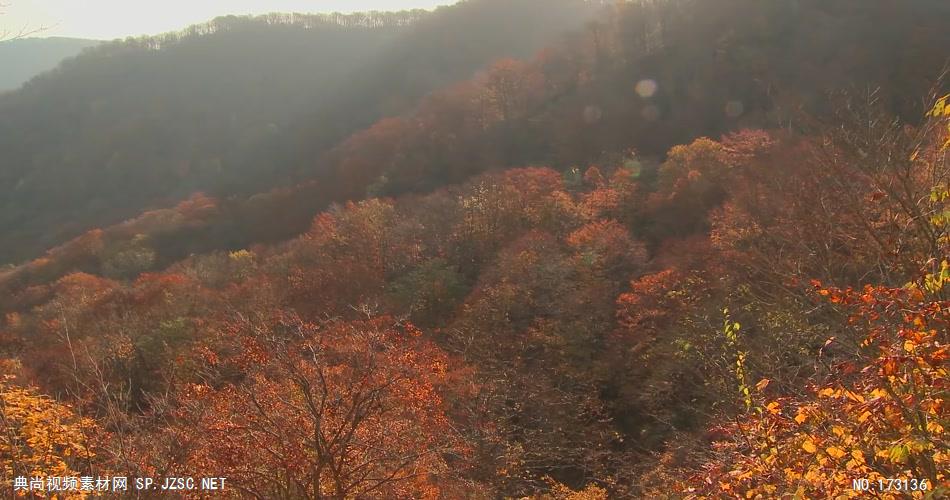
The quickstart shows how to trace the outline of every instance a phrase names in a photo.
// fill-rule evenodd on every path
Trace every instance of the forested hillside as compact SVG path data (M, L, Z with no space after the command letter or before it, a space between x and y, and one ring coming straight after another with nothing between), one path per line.
M49 38L31 38L12 40L0 42L0 67L3 71L0 75L0 92L15 90L30 79L46 71L53 69L64 59L78 55L83 49L97 45L101 41L72 38L53 37Z
M498 57L527 56L595 12L595 6L578 0L518 0L514 1L482 0L428 12L423 11L342 15L274 15L255 18L225 17L174 34L106 43L31 82L20 91L0 96L0 201L0 263L19 262L94 227L117 223L146 209L168 207L200 190L212 195L251 194L294 181L296 168L328 145L386 115L407 109L421 96L445 84L470 77L481 66ZM486 31L496 35L484 40Z
M100 130L86 109L111 109L115 120L122 98L82 94L79 76L139 66L169 81L179 76L157 64L180 47L233 45L281 27L305 45L313 34L299 23L331 24L341 37L363 37L366 63L332 74L336 85L238 100L241 76L192 87L200 70L144 110L196 112L191 96L221 96L200 131L178 123L198 152L226 108L235 127L271 119L265 148L231 149L233 171L161 177L162 167L88 170L60 190L97 176L102 197L103 215L123 213L156 200L182 200L83 234L0 274L0 348L3 481L36 474L148 477L227 476L232 498L516 498L570 500L618 498L837 498L862 495L853 481L865 479L880 498L941 498L950 493L947 396L950 331L950 94L945 67L950 56L950 4L936 0L679 0L610 3L593 22L569 25L591 6L539 12L537 3L474 0L430 14L218 20L189 34L104 47L29 85L0 114L10 131L27 136L13 121L35 110L74 116L82 131L128 147L146 163L159 145L121 136L126 124ZM42 210L16 207L31 217L91 222L37 191L25 191ZM62 131L75 147L98 156L112 147ZM10 218L9 240L48 231ZM73 101L47 101L43 87L71 84ZM493 21L512 30L531 17L537 26L490 36L480 29ZM289 43L284 40L239 51L242 58ZM295 95L301 100L280 114L276 98ZM12 151L58 148L40 139ZM272 85L292 85L275 73Z

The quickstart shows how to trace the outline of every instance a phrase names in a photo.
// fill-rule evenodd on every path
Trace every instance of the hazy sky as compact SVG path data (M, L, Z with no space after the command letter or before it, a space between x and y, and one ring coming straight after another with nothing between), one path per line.
M399 10L415 8L429 9L442 5L456 3L457 0L0 0L0 31L17 32L23 29L49 28L36 36L60 36L101 39L109 39L179 30L189 25L206 21L220 15L235 14L260 14L272 12L348 12L374 10Z

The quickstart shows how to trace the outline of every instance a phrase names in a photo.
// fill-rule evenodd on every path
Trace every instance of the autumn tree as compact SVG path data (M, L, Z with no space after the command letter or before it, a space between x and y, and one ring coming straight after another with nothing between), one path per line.
M464 452L444 413L441 393L448 368L446 357L410 324L398 324L388 317L352 322L307 323L290 313L275 312L265 318L234 321L227 334L234 346L208 359L220 374L236 368L244 374L239 381L224 383L212 381L188 386L182 395L181 424L174 427L168 437L186 443L199 442L180 466L184 472L225 474L240 491L253 496L271 498L437 498L441 481L452 481L451 464L461 459Z
M597 272L604 273L609 276L619 276L628 275L645 265L647 256L644 246L631 237L628 230L614 220L606 220L588 224L569 235L567 239L568 244L575 250L578 259L584 266L588 266Z
M384 200L373 199L358 203L349 203L344 207L321 214L316 217L309 232L292 244L291 251L271 263L270 268L281 281L285 280L289 286L286 299L302 313L317 314L332 312L338 314L352 313L352 309L381 300L388 279L406 270L420 260L420 247L411 222L404 224L405 220L392 203Z
M864 494L855 481L869 481L869 488L885 498L937 498L946 495L948 459L945 427L950 423L944 401L946 397L947 325L946 285L950 279L946 238L930 239L932 234L942 234L946 199L942 182L936 184L928 198L901 201L906 194L920 191L919 183L934 183L933 175L943 170L949 114L942 98L930 113L931 122L924 128L931 137L904 156L876 157L856 168L862 185L881 190L870 201L889 200L891 216L905 221L898 229L876 224L867 230L906 231L908 254L902 257L900 248L886 256L896 267L905 257L911 265L897 272L907 273L916 266L924 271L899 288L885 284L840 288L812 281L813 298L819 303L828 303L843 314L815 354L814 371L803 390L787 383L773 389L772 380L764 378L744 394L747 410L734 422L718 426L718 442L709 450L696 452L700 459L690 479L681 483L682 491L690 496L752 498L790 495L814 497L858 496ZM891 180L876 177L876 170L894 170ZM876 148L893 148L885 132ZM724 325L734 336L739 327L728 319ZM888 193L894 185L904 185L905 193ZM917 170L918 174L901 174L904 169ZM884 271L879 277L886 281L890 275Z
M483 272L458 316L448 329L447 347L469 359L478 383L476 396L459 402L454 410L474 442L478 477L492 482L509 495L525 495L549 488L546 475L579 487L611 470L620 475L623 453L610 454L606 450L617 444L610 413L598 393L599 381L595 364L613 319L613 310L609 301L618 286L573 258L568 247L552 235L536 230L528 232L499 251L496 261Z
M794 494L816 497L864 494L852 488L852 480L868 479L884 497L938 497L946 492L948 462L945 428L950 422L943 400L946 396L947 327L946 304L932 296L938 277L931 276L911 290L869 286L860 291L824 288L816 282L817 293L850 310L849 327L861 330L865 336L859 347L863 355L855 361L838 363L828 377L811 388L808 399L774 397L766 390L769 380L761 381L754 411L734 424L724 424L723 435L732 435L707 454L711 460L702 476L688 486L689 491L712 496L776 496ZM832 336L827 344L841 341ZM888 481L901 480L899 487Z
M0 461L2 465L2 482L8 490L13 491L13 481L15 477L73 477L93 472L97 460L93 437L97 433L96 424L91 419L79 417L71 407L39 393L34 387L22 387L15 383L12 375L4 374L0 387ZM76 491L68 497L81 497Z
M509 59L503 59L496 62L486 70L480 81L481 92L479 99L482 111L483 126L489 126L495 122L505 123L524 116L529 112L533 103L540 102L543 97L544 76L540 71L525 62Z
M651 220L649 232L654 241L673 236L685 236L708 229L707 213L710 209L719 205L726 198L725 181L731 164L722 144L706 138L700 138L688 145L676 146L669 151L667 159L659 169L656 190L646 201Z

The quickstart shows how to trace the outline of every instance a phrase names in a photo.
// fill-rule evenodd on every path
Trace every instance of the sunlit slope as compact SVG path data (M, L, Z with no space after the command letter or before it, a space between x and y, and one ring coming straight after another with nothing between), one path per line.
M528 55L568 27L583 22L587 4L572 0L553 2L476 0L430 13L423 11L320 16L276 15L248 18L226 17L174 34L104 44L0 100L0 262L17 262L94 227L117 223L149 208L171 206L198 190L219 196L235 193L249 194L297 182L294 170L328 145L388 113L411 106L418 97L445 83L466 78L491 59L509 55ZM486 33L495 33L490 42L482 42Z

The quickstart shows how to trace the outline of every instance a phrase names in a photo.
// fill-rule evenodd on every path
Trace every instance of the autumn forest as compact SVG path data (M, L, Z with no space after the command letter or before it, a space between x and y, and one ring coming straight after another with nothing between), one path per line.
M0 486L12 498L502 499L601 500L620 498L945 498L950 489L950 4L942 0L469 0L431 11L356 14L228 16L178 32L98 44L0 97ZM57 477L226 478L222 491L30 490L16 479Z

